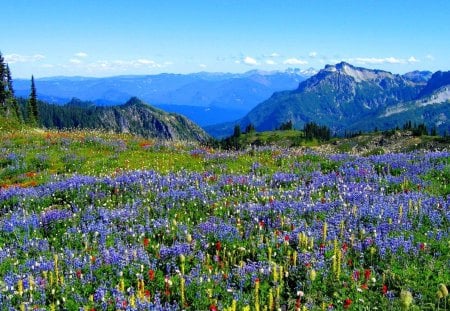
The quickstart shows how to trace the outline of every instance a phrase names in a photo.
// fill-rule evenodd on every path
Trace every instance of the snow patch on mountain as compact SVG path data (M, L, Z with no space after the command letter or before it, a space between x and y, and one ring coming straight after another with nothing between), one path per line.
M443 87L439 92L435 93L429 98L422 100L417 103L417 106L421 107L434 104L439 104L450 100L450 86L446 86L448 87Z
M410 104L401 103L393 107L386 108L386 112L379 117L387 117L396 114L401 113L405 111L417 108L435 104L441 104L445 102L450 101L450 85L442 88L429 97L415 101Z

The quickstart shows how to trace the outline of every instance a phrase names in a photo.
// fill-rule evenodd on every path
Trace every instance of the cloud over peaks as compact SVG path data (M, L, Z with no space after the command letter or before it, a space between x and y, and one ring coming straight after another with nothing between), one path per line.
M349 59L350 62L354 62L360 64L401 64L414 63L419 62L419 60L413 56L412 56L407 59L392 57L381 58L371 57L359 57L351 59Z
M288 58L290 59L286 59L283 63L283 64L290 65L305 65L309 63L307 61L295 58Z
M258 65L258 64L257 60L249 56L247 56L243 59L243 63L245 63L246 65L255 66L253 65Z

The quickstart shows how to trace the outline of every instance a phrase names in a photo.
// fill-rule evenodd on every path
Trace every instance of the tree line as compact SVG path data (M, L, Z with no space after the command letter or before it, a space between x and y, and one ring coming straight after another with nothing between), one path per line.
M314 122L309 122L304 125L303 129L298 132L298 136L297 141L310 141L314 140L321 141L327 141L331 139L331 130L327 126L323 125L319 125ZM251 134L256 132L256 129L254 125L250 123L246 127L243 132L239 124L235 125L232 135L223 139L218 142L218 144L221 148L228 149L233 149L238 150L247 147L247 143L242 137L243 134ZM293 123L290 119L289 121L283 123L275 130L280 131L292 131L296 130L293 125ZM257 141L253 144L257 145Z
M0 116L16 119L20 123L25 123L34 126L39 125L39 115L37 99L37 94L33 75L31 78L30 94L27 103L27 110L25 114L20 108L19 103L15 95L12 77L10 69L1 52L0 53Z

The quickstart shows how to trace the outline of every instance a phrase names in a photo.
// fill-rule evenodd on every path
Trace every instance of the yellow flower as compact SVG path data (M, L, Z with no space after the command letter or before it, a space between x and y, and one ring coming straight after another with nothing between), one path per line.
M403 310L408 310L411 304L412 304L413 298L411 292L410 292L406 290L402 290L400 294L400 302Z
M448 294L448 290L445 284L441 283L438 287L440 292L442 293L443 297L447 297L449 293Z
M309 272L309 276L308 274L310 280L313 281L315 280L317 275L315 270L313 269L312 268Z

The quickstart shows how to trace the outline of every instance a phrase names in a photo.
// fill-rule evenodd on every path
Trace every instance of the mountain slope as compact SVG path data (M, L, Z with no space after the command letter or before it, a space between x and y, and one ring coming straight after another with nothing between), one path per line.
M200 127L185 117L174 113L167 113L163 111L146 104L134 96L124 105L108 107L98 107L82 101L72 100L68 105L62 106L41 103L40 107L40 114L43 126L51 128L86 128L99 129L119 133L130 133L148 138L155 138L167 140L178 140L207 142L211 138Z
M327 66L316 75L301 83L297 90L274 94L270 99L257 106L243 119L243 123L251 123L261 130L268 130L273 129L283 122L291 119L296 127L301 127L307 122L312 121L330 125L335 131L344 128L347 123L356 121L364 115L371 114L401 100L410 100L416 97L419 91L414 83L399 76L384 71L359 68L343 62L333 66Z
M260 131L277 129L282 123L291 120L296 128L301 128L306 123L311 121L330 127L334 133L340 134L347 130L373 130L376 126L380 129L386 129L393 124L401 126L406 120L429 123L431 127L437 122L436 118L444 119L449 116L440 114L447 108L437 105L445 102L447 97L446 91L440 88L448 84L448 77L446 73L434 74L425 85L426 73L417 73L403 76L380 70L372 70L353 66L344 62L334 65L328 65L317 74L299 84L297 90L274 93L272 97L255 107L242 119L232 124L223 124L207 128L208 132L217 136L225 136L230 134L235 123L240 124L242 129L251 123ZM394 106L398 112L405 111L409 112L387 119L389 112ZM444 125L439 128L448 127L448 122L444 121ZM434 116L427 120L426 116Z

